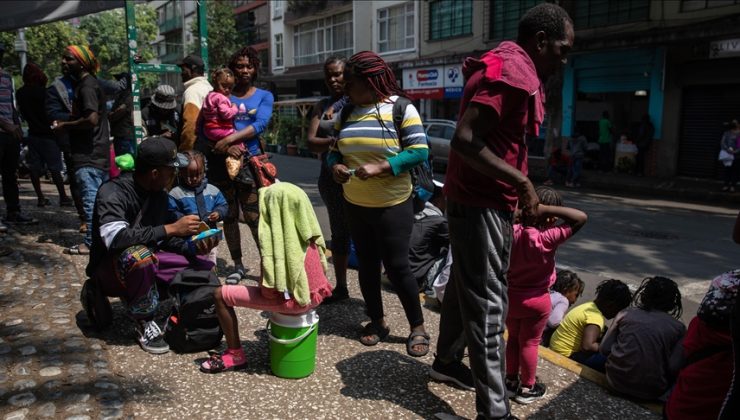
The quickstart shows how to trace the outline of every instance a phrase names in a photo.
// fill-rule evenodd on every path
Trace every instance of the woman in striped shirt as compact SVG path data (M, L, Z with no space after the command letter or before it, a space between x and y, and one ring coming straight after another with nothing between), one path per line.
M373 52L364 51L351 56L344 69L345 91L351 102L342 113L335 127L338 132L338 141L328 159L334 179L343 185L343 193L346 200L346 211L359 262L359 283L371 322L362 329L360 342L371 347L387 337L390 331L384 316L381 294L381 261L402 303L411 331L407 341L408 355L419 357L426 355L429 349L429 336L426 332L418 294L418 287L409 267L409 244L413 224L412 185L409 170L428 159L427 139L418 112L412 104L407 105L400 126L395 128L393 117L393 105L403 94L391 70L383 60Z

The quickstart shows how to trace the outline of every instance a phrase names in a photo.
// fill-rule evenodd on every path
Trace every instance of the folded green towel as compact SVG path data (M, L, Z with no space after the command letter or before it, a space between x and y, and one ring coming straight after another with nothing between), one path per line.
M295 185L285 182L279 182L259 190L259 203L260 215L258 235L262 264L262 285L281 292L288 291L299 305L304 306L310 302L310 291L304 265L305 255L311 240L315 242L319 250L322 265L325 272L327 268L324 239L310 200L304 191Z

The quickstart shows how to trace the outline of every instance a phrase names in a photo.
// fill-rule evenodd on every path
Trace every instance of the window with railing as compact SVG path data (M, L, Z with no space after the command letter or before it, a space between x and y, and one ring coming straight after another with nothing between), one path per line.
M524 13L532 7L544 1L542 0L522 0L518 1L498 0L489 0L490 9L489 34L490 39L495 40L515 39L517 37L519 21Z
M681 0L681 11L684 12L694 11L712 8L722 7L740 4L740 0Z
M410 2L396 6L377 10L378 24L378 51L382 53L395 51L412 50L415 46L415 27L414 23L415 13L415 6L413 2Z
M576 29L584 29L649 20L650 8L650 0L591 0L575 2L574 6L574 10L572 15Z
M353 51L353 32L352 11L316 20L297 25L294 30L293 51L294 65L303 65L320 63L332 55L351 56Z
M274 34L274 45L275 57L274 68L282 68L284 64L283 61L283 34Z
M429 40L439 40L472 34L472 22L473 0L437 0L429 2Z

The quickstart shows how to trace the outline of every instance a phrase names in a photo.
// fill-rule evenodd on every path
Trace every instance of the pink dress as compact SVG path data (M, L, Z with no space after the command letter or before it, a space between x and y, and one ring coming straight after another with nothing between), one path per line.
M286 299L284 294L273 289L261 286L228 285L222 286L221 290L224 303L229 306L243 307L287 314L299 314L304 313L318 306L326 297L331 296L332 288L325 275L317 246L312 242L307 250L304 265L308 280L310 295L310 304L301 307L293 298Z
M204 123L203 127L205 136L210 140L216 142L233 133L234 131L234 118L238 111L236 105L232 104L228 97L216 91L210 91L205 99L201 111Z

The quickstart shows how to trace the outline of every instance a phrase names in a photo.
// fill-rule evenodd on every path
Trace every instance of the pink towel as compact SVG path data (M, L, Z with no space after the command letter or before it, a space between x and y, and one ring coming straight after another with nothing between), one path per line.
M236 307L245 307L253 309L289 314L297 314L304 313L320 304L326 297L331 296L331 287L324 272L317 246L312 242L306 253L304 265L308 279L310 294L310 304L301 307L293 298L285 299L284 294L262 286L245 286L241 285L229 286L222 286L222 294L224 302L229 306Z
M496 48L483 54L480 59L470 57L465 60L463 67L463 74L467 80L475 71L484 71L486 83L503 83L514 88L524 90L530 97L530 103L528 127L528 132L533 135L538 135L540 125L544 118L544 110L545 97L542 84L538 76L533 62L526 52L515 42L504 41Z

